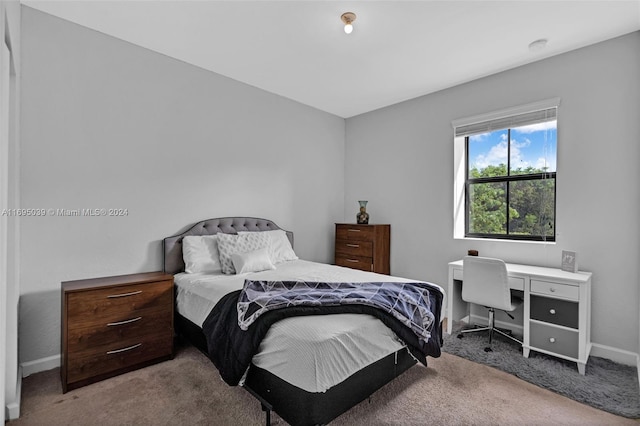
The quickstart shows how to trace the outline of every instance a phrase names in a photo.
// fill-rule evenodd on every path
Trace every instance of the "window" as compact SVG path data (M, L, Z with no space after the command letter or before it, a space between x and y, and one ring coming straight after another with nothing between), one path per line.
M555 241L556 168L557 146L557 100L553 100L548 107L549 101L456 121L454 125L456 138L457 183L456 194L456 211L460 217L456 218L455 237L491 238L517 240Z

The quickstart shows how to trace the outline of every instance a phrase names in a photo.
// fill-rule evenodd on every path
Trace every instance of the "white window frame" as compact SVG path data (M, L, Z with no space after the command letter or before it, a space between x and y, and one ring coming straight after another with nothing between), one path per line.
M454 169L453 225L454 223L453 235L454 239L464 239L468 240L479 239L474 237L465 237L465 220L466 210L465 203L466 153L465 134L461 134L460 130L466 126L475 127L482 127L486 125L486 130L491 131L491 122L495 122L499 121L503 123L511 117L559 107L561 98L557 97L526 104L507 108L474 116L457 119L452 121L452 126L454 130ZM489 239L493 241L526 242L530 243L534 241L522 241L510 239ZM480 240L488 240L484 238Z

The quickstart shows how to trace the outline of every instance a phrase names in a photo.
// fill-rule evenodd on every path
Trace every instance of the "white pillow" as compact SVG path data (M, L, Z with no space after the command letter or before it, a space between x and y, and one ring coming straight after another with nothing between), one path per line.
M268 236L261 232L248 232L241 234L225 234L221 233L217 234L218 238L218 244L219 256L222 272L226 274L234 274L235 270L231 256L237 253L244 253L256 250L262 248L268 248L270 240Z
M234 253L231 257L236 273L239 274L250 272L256 272L276 269L269 257L268 250L266 247L258 250L242 253Z
M219 256L217 240L217 235L206 235L204 236L185 236L182 241L183 245L183 258L185 265L185 273L214 273L221 272L221 265L219 260Z
M272 263L276 265L283 262L298 259L284 230L274 230L270 231L263 231L259 233L268 235L270 240L269 245L269 255ZM249 234L253 232L242 231L237 234Z

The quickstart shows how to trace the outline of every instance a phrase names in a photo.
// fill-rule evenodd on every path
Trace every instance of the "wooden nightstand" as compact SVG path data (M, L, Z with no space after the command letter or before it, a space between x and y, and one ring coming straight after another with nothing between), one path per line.
M336 265L385 274L390 274L390 225L386 224L370 224L366 225L356 224L342 224L336 223L335 250L335 263Z
M158 362L173 358L173 337L174 299L173 276L162 272L145 273L62 282L62 358L61 373L63 392Z

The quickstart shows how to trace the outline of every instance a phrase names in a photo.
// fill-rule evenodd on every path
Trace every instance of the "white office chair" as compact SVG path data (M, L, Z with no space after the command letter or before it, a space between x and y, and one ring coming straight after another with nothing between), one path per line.
M486 353L491 351L491 343L494 331L522 345L521 341L495 327L495 309L503 310L513 319L509 312L513 311L522 303L521 299L513 298L511 295L505 262L499 259L474 256L466 256L463 261L463 274L462 299L469 303L483 305L489 309L489 325L485 327L464 330L458 335L460 339L466 333L489 330L489 346L485 348Z

